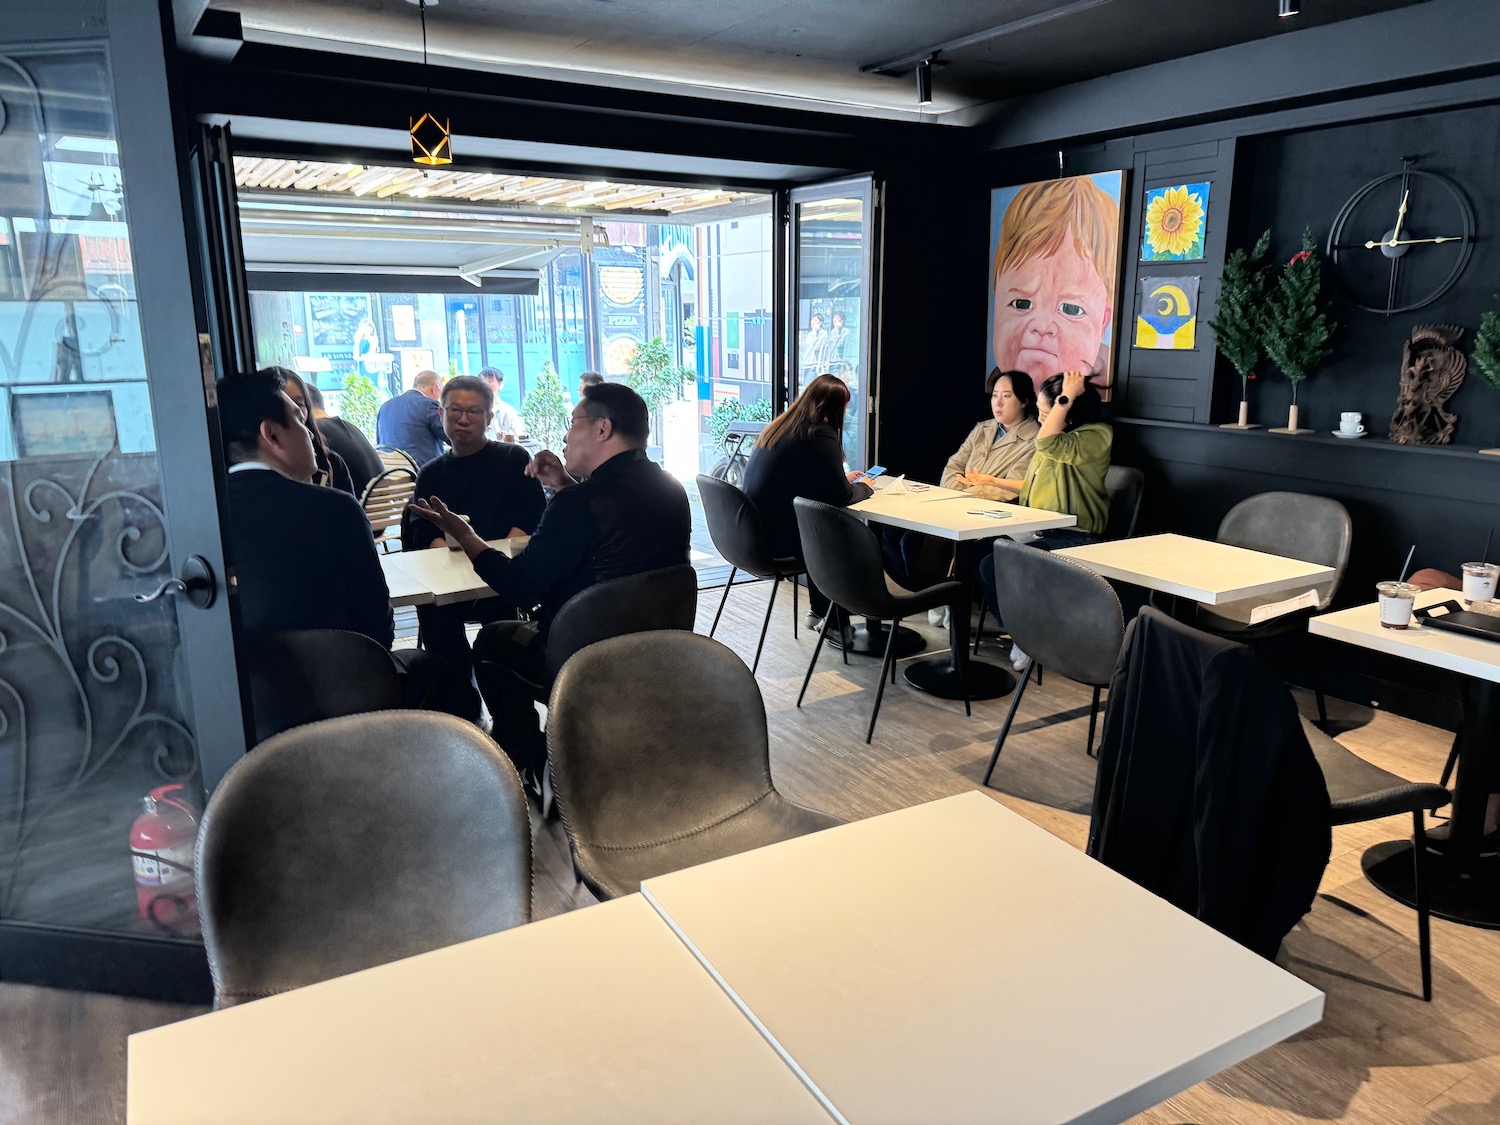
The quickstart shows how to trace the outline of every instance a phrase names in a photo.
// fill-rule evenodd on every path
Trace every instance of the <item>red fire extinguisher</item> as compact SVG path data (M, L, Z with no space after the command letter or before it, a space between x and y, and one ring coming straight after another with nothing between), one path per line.
M143 812L133 823L129 838L139 910L143 919L157 928L176 936L190 936L199 933L193 867L198 815L185 799L185 786L179 782L154 788L143 800Z

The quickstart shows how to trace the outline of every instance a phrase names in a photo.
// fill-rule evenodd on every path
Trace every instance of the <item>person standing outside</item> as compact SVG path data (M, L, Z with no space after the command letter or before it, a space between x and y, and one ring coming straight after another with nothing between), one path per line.
M502 442L515 442L524 432L522 421L517 410L502 398L505 374L497 368L485 367L478 374L492 390L494 405L494 419L493 432L495 437Z
M442 382L436 371L424 370L415 375L411 389L383 404L377 414L377 444L403 450L420 467L440 456L448 443L439 406Z

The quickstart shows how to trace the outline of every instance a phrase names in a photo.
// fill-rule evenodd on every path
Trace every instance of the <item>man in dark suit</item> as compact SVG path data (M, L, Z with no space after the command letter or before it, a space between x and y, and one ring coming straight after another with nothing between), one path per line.
M340 490L307 483L316 467L311 438L274 368L221 380L217 387L219 418L228 468L227 503L234 570L242 628L250 637L294 629L338 629L364 634L389 651L394 637L387 585L364 513L352 496ZM480 711L470 700L469 676L416 649L394 653L408 706L427 706L477 721Z
M435 371L423 370L416 375L411 389L383 404L377 413L377 437L379 445L402 449L420 467L440 456L448 442L443 429L440 406L441 380Z

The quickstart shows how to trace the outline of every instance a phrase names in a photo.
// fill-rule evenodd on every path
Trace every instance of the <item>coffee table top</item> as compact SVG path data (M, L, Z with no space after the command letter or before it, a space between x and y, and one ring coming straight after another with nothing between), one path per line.
M1075 526L1076 516L995 501L984 501L958 491L936 487L928 487L923 490L895 494L881 489L865 500L850 506L849 510L865 520L921 532L953 541L963 541Z
M642 890L778 1046L848 1122L1045 1122L1122 1120L1320 1020L1323 994L986 797L972 792L780 843L646 881Z
M1500 643L1443 630L1424 627L1414 619L1410 628L1403 630L1381 627L1377 602L1371 602L1312 618L1308 625L1311 633L1372 650L1390 654L1476 678L1500 683ZM1458 590L1440 589L1418 593L1414 605L1422 607L1462 598Z
M1103 576L1212 605L1316 586L1336 577L1333 568L1276 555L1175 534L1162 534L1102 542L1054 551L1059 556L1074 559Z
M427 604L445 605L495 596L495 592L480 579L463 551L431 548L382 556L381 563L392 591L392 604ZM523 549L529 537L512 540L502 539L488 542L491 547L513 557ZM411 599L403 602L395 601L397 586ZM425 591L427 595L424 602L413 590Z

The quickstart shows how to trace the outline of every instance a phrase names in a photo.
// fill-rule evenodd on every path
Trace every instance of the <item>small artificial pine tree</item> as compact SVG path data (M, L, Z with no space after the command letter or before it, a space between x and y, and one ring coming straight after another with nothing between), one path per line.
M1333 352L1330 343L1336 325L1321 307L1321 265L1309 230L1304 230L1300 251L1292 257L1267 295L1264 316L1264 346L1266 354L1292 384L1292 404L1296 406L1298 386Z
M1474 364L1485 381L1492 389L1500 390L1500 314L1491 309L1483 314L1475 341L1473 352Z
M560 378L551 361L545 361L542 370L524 399L521 414L528 438L541 444L541 448L552 450L560 455L570 423L565 392Z
M1248 383L1256 367L1265 356L1262 319L1268 284L1270 231L1266 230L1251 250L1237 249L1227 257L1222 275L1217 314L1208 324L1215 335L1217 350L1229 361L1241 378L1243 401L1248 399Z

